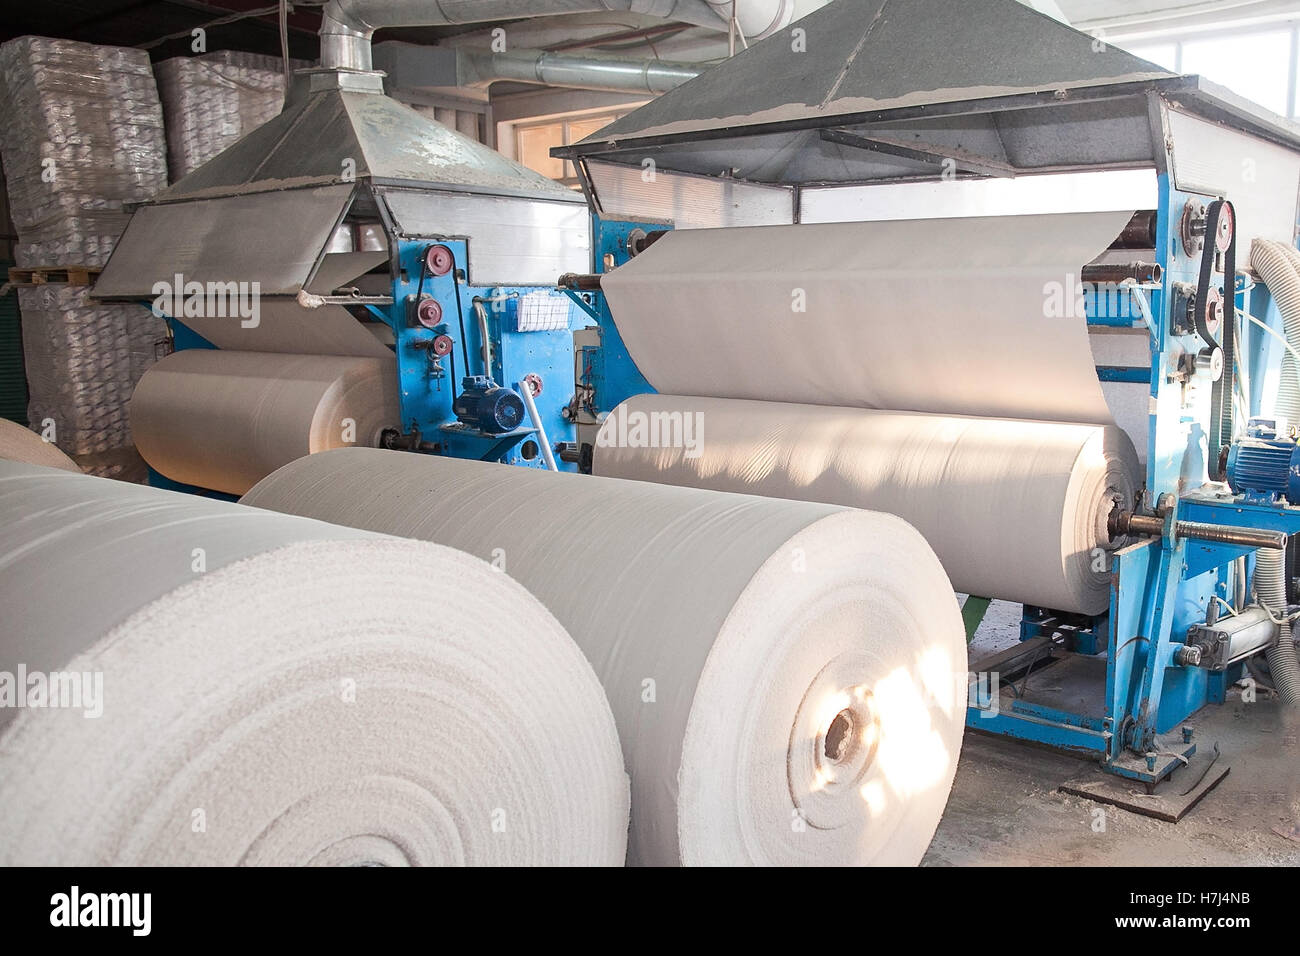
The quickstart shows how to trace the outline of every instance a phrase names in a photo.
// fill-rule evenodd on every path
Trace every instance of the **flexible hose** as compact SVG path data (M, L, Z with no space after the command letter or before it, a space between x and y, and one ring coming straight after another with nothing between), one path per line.
M1296 377L1300 369L1293 350L1300 345L1300 253L1282 243L1257 239L1252 245L1251 264L1267 285L1280 311L1289 347L1284 355L1276 409L1291 424L1300 423L1300 386ZM1275 686L1282 700L1292 706L1300 706L1300 658L1292 638L1290 624L1283 623L1279 625L1279 642L1266 655ZM1260 550L1256 557L1255 588L1260 600L1274 612L1288 605L1284 553Z
M1293 640L1290 623L1283 623L1279 626L1279 639L1277 644L1266 652L1272 678L1279 695L1287 705L1300 706L1300 658ZM1259 600L1274 613L1287 606L1284 552L1262 549L1256 554L1255 589Z
M1286 337L1292 348L1300 347L1300 254L1293 255L1283 243L1257 239L1252 243L1251 256L1252 267L1269 288L1282 316ZM1300 424L1300 385L1296 374L1300 369L1292 351L1288 348L1283 358L1283 366L1275 410L1277 414L1286 418L1288 424Z

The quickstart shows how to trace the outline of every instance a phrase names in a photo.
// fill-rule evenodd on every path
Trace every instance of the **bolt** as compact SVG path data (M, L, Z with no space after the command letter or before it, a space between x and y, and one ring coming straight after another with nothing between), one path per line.
M1184 726L1182 729L1183 742L1186 744L1192 741L1194 734L1194 729L1189 726Z
M1157 758L1155 754L1148 754L1146 757L1147 768L1150 773L1155 771Z

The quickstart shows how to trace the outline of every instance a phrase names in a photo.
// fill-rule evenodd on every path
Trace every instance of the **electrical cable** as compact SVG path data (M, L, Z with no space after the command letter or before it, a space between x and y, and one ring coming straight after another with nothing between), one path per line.
M172 40L193 37L193 30L204 30L214 27L227 25L245 19L272 15L280 13L280 4L229 14L186 29L162 36L135 46L139 49L148 50ZM291 11L295 8L312 8L325 6L329 0L296 0L288 5Z
M288 40L288 14L290 5L288 0L280 0L279 7L279 34L282 63L282 68L284 76L284 94L286 101L289 97L292 80L292 71L290 67Z
M1216 740L1213 750L1213 757L1202 773L1197 778L1188 789L1182 792L1180 796L1188 796L1203 781L1220 757L1220 746Z
M1300 378L1300 350L1297 350L1286 338L1286 337L1261 320L1250 313L1243 313L1244 317L1275 338L1289 351L1297 363L1297 377Z

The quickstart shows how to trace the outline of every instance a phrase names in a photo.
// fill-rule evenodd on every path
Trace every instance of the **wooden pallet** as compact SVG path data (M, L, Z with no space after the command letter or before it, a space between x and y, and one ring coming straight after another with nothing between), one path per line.
M23 268L11 267L8 272L8 280L11 285L20 286L31 286L52 283L64 283L76 286L90 286L102 271L102 267L74 266L48 266Z

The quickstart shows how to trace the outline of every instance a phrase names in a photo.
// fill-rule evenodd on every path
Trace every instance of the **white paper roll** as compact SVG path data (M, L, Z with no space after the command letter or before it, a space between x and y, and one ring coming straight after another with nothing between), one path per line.
M1140 473L1131 440L1117 427L978 418L660 395L641 395L628 400L609 415L597 438L593 469L601 475L854 506L899 515L918 529L935 550L958 591L1094 615L1106 609L1109 592L1108 561L1098 548L1110 546L1105 524L1114 503L1131 508ZM673 438L687 423L694 446Z
M0 461L0 701L0 723L0 864L622 864L626 840L627 783L609 705L588 663L554 618L517 583L466 555L423 543L399 540L184 495ZM38 706L33 674L47 687L61 686L60 707Z
M139 382L130 405L132 432L141 455L156 471L178 482L240 495L264 476L297 457L349 444L376 445L384 428L401 426L395 369L392 360L193 349L174 353L154 365Z
M297 460L264 480L242 499L249 504L437 541L492 559L547 604L583 648L606 689L620 731L633 791L629 862L638 864L857 863L915 864L922 858L946 803L962 739L966 694L965 635L952 589L932 551L912 528L895 517L827 506L563 474L379 450L345 449Z
M80 473L81 469L74 461L57 447L29 429L5 419L0 419L0 459L44 466Z
M265 297L259 301L256 325L244 326L251 320L233 316L228 317L178 316L179 320L220 350L255 351L285 354L309 354L380 358L393 361L393 351L377 341L365 323L359 321L341 305L327 305L313 309L304 308L291 298ZM326 270L333 256L327 256L320 269Z
M1111 421L1091 358L1085 317L1076 300L1081 267L1107 248L1131 218L1131 212L1114 212L758 227L674 231L602 279L602 286L619 332L635 364L659 393L1077 422Z

